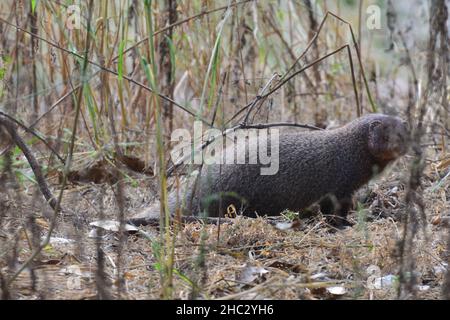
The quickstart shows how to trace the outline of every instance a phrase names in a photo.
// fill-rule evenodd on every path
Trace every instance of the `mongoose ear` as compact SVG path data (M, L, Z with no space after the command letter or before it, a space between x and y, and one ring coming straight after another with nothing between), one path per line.
M375 120L371 122L369 127L370 131L372 131L377 127L383 123L379 120Z

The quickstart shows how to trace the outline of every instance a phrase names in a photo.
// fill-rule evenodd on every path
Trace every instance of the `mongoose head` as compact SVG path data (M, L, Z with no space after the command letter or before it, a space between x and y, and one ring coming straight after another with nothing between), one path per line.
M398 117L379 114L371 114L363 117L367 119L369 132L368 135L368 145L369 151L378 161L386 163L396 159L407 152L407 150L409 143L409 131L407 122Z

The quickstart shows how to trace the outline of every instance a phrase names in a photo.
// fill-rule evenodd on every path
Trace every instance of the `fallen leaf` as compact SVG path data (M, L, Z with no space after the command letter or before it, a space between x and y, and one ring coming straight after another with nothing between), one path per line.
M266 269L262 267L257 267L246 264L243 271L238 279L241 282L248 284L252 283L259 278L263 277L266 274L270 272Z
M100 220L92 222L91 221L90 226L91 226L103 229L104 230L114 232L118 232L120 227L120 223L118 221L110 220ZM128 224L124 224L123 227L126 232L136 232L140 229L132 225Z
M331 295L340 296L341 296L347 293L347 291L345 287L341 286L335 286L331 287L328 287L326 288L327 292L331 294Z
M41 218L36 218L35 220L36 224L40 226L40 227L44 229L48 229L49 225L47 221L45 219Z

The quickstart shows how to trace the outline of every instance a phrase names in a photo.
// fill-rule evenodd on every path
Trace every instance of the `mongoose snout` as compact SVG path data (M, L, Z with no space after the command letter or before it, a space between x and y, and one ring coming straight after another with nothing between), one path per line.
M397 117L391 116L384 119L375 119L371 121L369 128L370 132L368 142L370 151L374 156L383 161L391 161L406 153L409 143L409 127L407 122Z

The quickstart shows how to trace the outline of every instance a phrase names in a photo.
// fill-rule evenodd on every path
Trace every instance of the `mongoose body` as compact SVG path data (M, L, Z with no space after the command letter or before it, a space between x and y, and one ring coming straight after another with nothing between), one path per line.
M281 134L279 138L279 171L273 175L261 175L260 164L238 164L204 165L196 184L190 183L169 196L169 208L172 214L183 203L183 215L204 213L212 217L223 216L231 207L247 216L263 215L276 216L286 209L297 212L319 201L323 214L334 214L345 219L350 206L353 193L394 160L406 152L408 133L406 123L399 118L380 114L371 114L358 118L339 129ZM154 216L159 215L159 204L155 204L137 217ZM249 139L249 144L258 143ZM224 152L234 152L234 150L227 150ZM237 152L241 146L236 146ZM181 201L185 195L185 201Z

